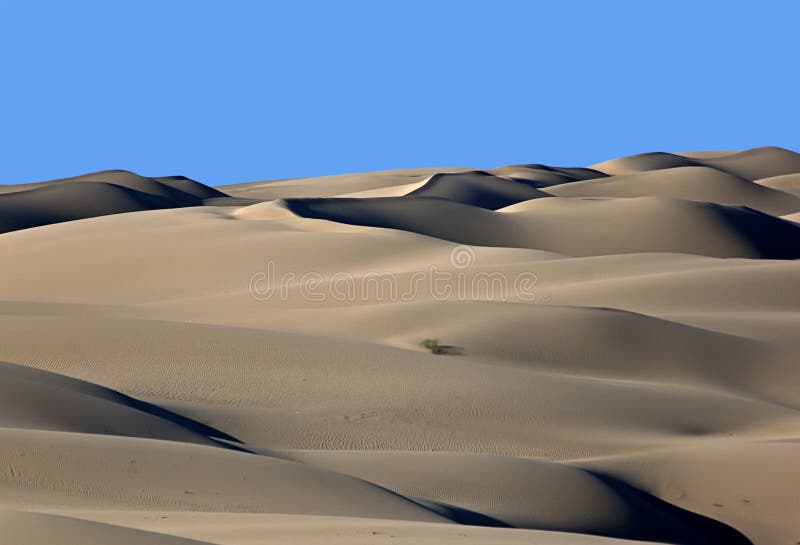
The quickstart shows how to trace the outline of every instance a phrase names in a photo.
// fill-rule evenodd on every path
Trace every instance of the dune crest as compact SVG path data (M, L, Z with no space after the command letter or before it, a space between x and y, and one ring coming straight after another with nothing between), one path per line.
M780 147L762 147L742 151L708 155L693 156L659 152L646 153L619 158L592 165L591 168L611 175L628 174L638 172L693 166L707 166L752 181L759 179L798 172L800 168L800 154Z
M146 178L127 171L104 171L76 177L37 183L0 186L0 233L39 226L100 216L130 212L208 205L218 206L252 204L257 201L236 199L213 188L181 176Z
M800 232L795 225L776 217L740 207L656 197L644 197L620 199L538 198L502 208L496 213L452 199L408 196L399 198L345 199L290 199L285 202L288 209L302 217L334 221L348 224L404 230L463 244L536 249L577 257L629 253L683 253L709 256L778 259L795 259L800 256Z

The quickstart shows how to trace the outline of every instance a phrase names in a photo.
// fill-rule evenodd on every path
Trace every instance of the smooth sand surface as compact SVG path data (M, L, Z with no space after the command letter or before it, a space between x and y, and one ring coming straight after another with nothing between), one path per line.
M612 544L643 543L783 545L800 541L800 290L799 155L777 147L739 152L656 153L620 158L586 168L527 164L488 169L430 168L251 183L213 188L182 177L146 177L118 170L0 189L0 440L0 535L11 543L232 544L469 543ZM422 348L423 339L439 339L441 354Z
M755 183L770 188L775 189L795 195L800 196L800 174L795 173L755 180Z

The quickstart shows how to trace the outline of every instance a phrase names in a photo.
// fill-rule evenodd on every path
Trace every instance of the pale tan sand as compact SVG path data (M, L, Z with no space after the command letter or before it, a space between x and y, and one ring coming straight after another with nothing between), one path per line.
M332 452L297 452L297 458L372 480L411 495L463 506L516 526L570 531L598 535L623 535L647 540L675 542L690 541L697 539L679 527L691 517L688 512L671 511L672 507L608 477L575 466L544 461L481 455L446 453L424 453ZM709 520L705 521L696 520L688 524L696 524L698 533L713 542L742 542L737 534Z
M111 510L93 511L68 510L60 516L79 517L81 521L96 521L131 528L202 540L223 545L262 545L266 543L300 543L306 545L368 545L373 544L412 545L439 545L445 543L461 543L469 545L483 545L487 543L553 545L639 545L655 543L549 531L497 528L364 518L268 514L201 512L115 511Z
M526 165L512 165L490 169L487 171L495 175L517 180L525 180L535 187L543 188L564 183L606 177L606 174L597 170L586 168L574 168L554 167L538 164L530 164Z
M800 211L800 198L709 167L692 166L615 176L602 180L593 180L564 184L548 188L548 193L561 197L632 197L659 196L744 206L775 216Z
M784 215L785 216L781 216L781 218L788 221L792 221L796 223L800 222L800 212L796 212L796 213Z
M496 176L484 171L467 171L469 172L436 174L427 179L425 184L406 195L417 197L433 197L493 210L523 201L547 197L551 197L550 193L539 190L529 183Z
M661 152L648 153L615 159L596 164L591 167L604 173L614 175L686 166L708 166L749 180L753 180L793 173L800 171L800 155L786 149L775 147L763 147L744 151L719 155L693 157Z
M681 155L685 157L702 159L709 158L716 158L737 153L737 151L733 150L708 150L704 151L697 151L679 152L675 155Z
M0 379L0 527L18 543L208 543L553 543L747 543L779 545L799 540L797 441L800 436L800 268L792 171L800 172L798 155L773 147L743 152L650 155L613 160L595 170L520 164L479 173L467 168L407 170L245 184L220 188L241 202L182 178L146 178L118 170L24 187L3 187L20 219L39 213L42 226L0 233ZM401 297L416 274L433 268L468 284L485 273L509 287L439 295L430 276L419 280L411 297ZM270 261L278 274L294 273L284 290L264 297ZM419 345L427 337L453 347L450 355L431 355ZM343 275L354 292L343 298L333 296ZM531 289L514 291L514 281L535 274ZM316 299L298 277L316 274ZM392 273L392 283L379 287L374 274ZM471 526L458 523L509 524L518 529ZM125 214L116 195L137 205ZM83 210L82 220L60 222Z
M63 431L81 433L125 436L182 441L210 445L218 445L210 437L226 437L209 428L204 428L182 418L113 391L86 382L24 366L0 363L0 429L5 428Z
M207 542L182 538L172 535L150 532L57 515L9 511L0 511L0 525L4 542L31 545L48 545L55 542L65 545L83 545L89 543L102 543L118 545L201 545Z
M800 196L800 173L794 173L755 180L755 183L763 186L782 191L798 196Z
M620 199L536 198L501 208L500 213L454 200L426 197L371 199L295 199L285 202L288 209L301 216L360 225L404 230L464 244L538 249L576 257L631 253L685 253L718 257L793 259L800 257L800 230L796 225L767 214L725 205L649 196Z
M327 176L314 178L304 178L236 184L221 186L218 189L234 197L251 198L267 200L283 198L340 196L344 194L390 187L418 182L440 172L459 172L471 169L458 167L439 167L433 168L408 169Z
M733 448L724 442L710 440L704 445L689 446L661 451L653 451L588 461L583 465L615 475L641 488L652 492L674 504L696 512L704 512L745 532L754 543L792 543L798 539L797 514L800 510L800 497L797 492L800 484L800 444L796 436L788 433L786 438L764 442L738 444Z

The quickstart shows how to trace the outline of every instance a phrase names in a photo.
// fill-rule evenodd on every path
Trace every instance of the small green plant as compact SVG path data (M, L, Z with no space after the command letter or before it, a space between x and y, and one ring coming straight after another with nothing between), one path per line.
M421 345L425 348L429 350L433 354L441 354L441 346L438 339L430 339L430 338L422 341Z

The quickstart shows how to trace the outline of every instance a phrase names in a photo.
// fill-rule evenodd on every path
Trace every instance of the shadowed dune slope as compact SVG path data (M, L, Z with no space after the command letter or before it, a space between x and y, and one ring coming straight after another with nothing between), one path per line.
M76 177L37 183L0 186L0 233L51 224L113 214L206 205L245 205L257 202L253 200L242 201L235 199L213 188L181 176L148 178L126 171L105 171Z
M0 427L9 428L51 430L138 437L217 445L210 437L235 440L229 435L171 412L97 385L54 373L19 365L0 362Z
M657 495L680 507L694 511L705 511L715 518L746 533L753 543L783 544L796 542L798 538L797 514L800 510L800 442L793 439L737 443L716 442L586 460L577 465L622 479L636 487Z
M548 193L562 197L607 197L612 198L627 197L660 196L725 204L745 206L768 214L777 216L800 211L800 198L708 167L690 166L615 176L604 179L568 183L548 188Z
M365 479L410 496L421 498L425 504L456 505L488 516L515 527L540 529L690 545L702 545L707 543L746 544L751 543L738 532L718 522L672 506L605 474L565 464L536 460L471 454L411 452L350 452L313 451L291 453L294 458Z
M100 182L119 186L157 196L187 201L223 197L228 195L212 187L200 183L183 176L145 177L129 171L121 170L109 170L96 172L78 176L48 181L10 185L0 185L0 193L7 193L24 191L57 185L91 182Z
M493 210L524 201L544 197L552 196L523 181L515 181L500 177L481 171L470 171L470 172L446 174L435 174L421 187L407 194L408 197L436 197Z
M169 512L169 516L155 517L148 512L134 511L84 511L66 513L72 516L79 516L87 520L154 532L165 533L222 545L296 544L309 545L372 545L385 544L442 545L456 543L463 545L482 545L499 543L506 545L620 545L654 545L654 543L550 531L470 526L398 520L282 514ZM107 541L97 541L105 545Z
M551 198L528 201L494 212L452 201L434 198L319 199L288 199L284 205L300 216L366 226L400 229L464 244L526 248L544 250L572 256L581 256L644 252L686 253L718 257L793 259L800 256L800 230L795 224L744 208L655 197L597 200Z
M87 184L60 184L40 187L26 191L9 193L0 195L0 232L4 232L99 216L183 206L168 198L104 182Z
M800 154L790 150L778 147L761 147L715 157L701 159L702 164L736 175L749 180L753 180L800 172Z
M707 358L739 350L751 359L705 366L701 355L671 371L652 371L674 359L666 356L638 371L626 371L647 353L626 350L622 341L591 360L586 356L599 342L582 342L575 349L565 346L546 360L534 352L531 363L505 362L482 338L466 344L464 357L440 358L411 347L386 346L385 337L368 342L275 330L117 319L45 319L20 316L2 319L2 326L15 340L2 348L4 358L48 368L108 386L124 385L127 391L149 400L171 400L179 405L158 404L223 430L245 442L245 448L428 450L487 452L523 456L574 457L590 453L617 452L646 441L671 442L681 437L741 433L794 416L793 410L777 403L790 395L797 372L790 373L766 350L754 350L751 343L727 342L710 350ZM501 316L507 323L517 318L518 330L500 337L521 354L528 345L518 339L522 331L548 319L544 311L525 320L519 316ZM108 341L88 346L95 337L111 338L122 330L129 336L131 346L123 351ZM30 347L31 329L45 327L52 339L43 347ZM415 346L427 331L468 338L471 330L435 329L424 327L414 338ZM296 324L313 319L313 313L277 315ZM682 341L682 333L666 326L664 343ZM568 331L550 345L570 343ZM614 324L592 321L597 330ZM468 311L478 317L481 307ZM564 425L572 432L563 437Z
M449 520L428 508L392 492L362 480L328 470L268 456L181 442L62 432L0 428L0 456L7 461L4 471L4 485L0 490L0 509L19 503L53 509L68 503L76 508L277 513L370 517L445 523Z
M611 175L625 174L637 172L692 166L706 166L753 181L758 179L800 172L800 154L778 147L762 147L743 151L703 157L693 157L661 152L653 152L614 159L593 165L592 168Z

